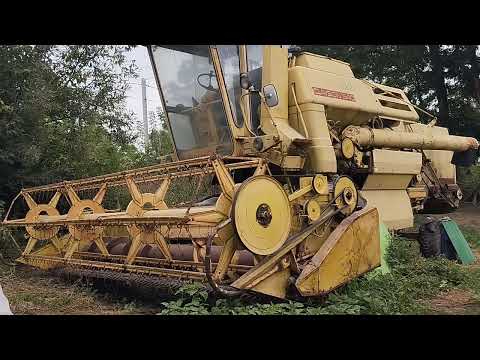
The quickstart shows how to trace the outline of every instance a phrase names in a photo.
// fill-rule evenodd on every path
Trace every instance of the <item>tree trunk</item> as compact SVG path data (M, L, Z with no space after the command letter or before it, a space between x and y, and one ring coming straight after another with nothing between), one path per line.
M480 60L477 56L476 53L477 49L477 45L472 45L468 47L469 61L471 65L471 70L473 86L473 95L479 106L480 104Z
M447 127L452 130L456 127L449 123L450 119L449 118L450 113L448 101L448 97L444 74L443 71L443 67L440 54L440 45L429 45L431 65L432 69L432 75L433 85L435 90L435 94L438 102L439 112L438 125Z

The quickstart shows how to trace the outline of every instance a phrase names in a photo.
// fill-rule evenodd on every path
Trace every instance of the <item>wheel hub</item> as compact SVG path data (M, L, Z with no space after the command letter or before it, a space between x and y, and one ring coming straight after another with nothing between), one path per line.
M262 255L268 255L273 253L281 247L289 236L291 228L291 210L288 196L280 183L271 177L264 175L259 175L251 178L242 183L236 191L232 205L232 218L235 229L241 241L245 247L255 254Z
M257 222L263 226L267 226L271 223L272 219L272 216L270 207L266 204L261 204L257 209L257 210L256 214Z

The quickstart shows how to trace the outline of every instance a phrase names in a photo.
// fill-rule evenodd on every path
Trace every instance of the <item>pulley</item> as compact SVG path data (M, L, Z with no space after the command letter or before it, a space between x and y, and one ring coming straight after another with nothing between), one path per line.
M235 229L240 239L244 246L255 254L262 255L268 255L273 253L281 247L289 236L291 228L291 210L288 196L280 183L271 177L263 175L259 175L251 178L242 183L235 194L232 206L232 217Z
M334 196L336 205L340 208L347 206L349 206L341 211L345 215L350 215L354 211L357 206L358 200L358 193L354 183L349 177L345 176L339 176L334 182Z

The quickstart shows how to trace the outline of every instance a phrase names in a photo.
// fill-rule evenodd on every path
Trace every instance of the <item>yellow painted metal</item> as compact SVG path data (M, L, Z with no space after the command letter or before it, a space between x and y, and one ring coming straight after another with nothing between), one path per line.
M352 159L355 153L355 145L354 145L352 140L348 138L346 138L342 140L341 148L343 156L347 159Z
M230 211L231 207L231 200L227 196L222 193L217 200L215 208L217 212L224 215L225 216L229 216Z
M289 201L292 202L298 199L303 197L307 194L312 191L313 187L311 183L310 184L300 188L300 189L293 193L288 196Z
M226 240L225 245L222 249L221 255L214 273L215 280L219 281L223 280L224 277L227 272L228 267L232 260L236 250L238 246L238 240L235 235Z
M361 190L360 193L367 201L368 205L377 208L379 212L381 221L390 229L393 230L408 228L413 226L413 212L409 196L405 190Z
M227 199L231 201L233 197L235 183L229 171L225 166L219 159L215 159L212 163L214 169L218 180L221 187L222 188L222 192Z
M408 185L411 181L414 175L402 174L371 174L373 175L368 175L366 180L361 190L387 190L402 189L406 189Z
M316 192L321 195L327 195L329 191L328 184L328 180L326 176L322 175L316 175L313 179L313 187Z
M309 199L306 205L306 210L308 217L310 221L314 221L318 219L320 216L321 212L321 208L318 202L314 199Z
M371 87L350 75L335 73L335 62L327 61L323 62L318 68L312 61L310 67L298 66L298 60L302 61L301 57L315 57L308 54L298 56L296 66L289 69L289 83L295 83L296 96L299 104L317 104L325 106L330 119L340 122L341 126L352 124L361 124L366 123L371 116L379 112L379 108L375 100ZM294 104L292 97L288 102Z
M316 69L330 72L341 76L350 77L354 77L354 75L349 64L340 60L331 58L325 56L309 53L304 53L297 57L295 65L303 67L312 69Z
M427 197L428 194L426 189L424 188L426 187L413 187L411 188L407 188L407 192L408 196L412 199L415 198L419 198L423 199Z
M103 229L100 227L88 225L69 225L68 228L70 235L70 241L65 251L65 259L70 259L75 251L81 250L80 244L83 242L89 243L94 241L104 256L109 254L102 239ZM67 194L72 205L67 214L67 220L79 220L89 213L105 213L105 211L101 204L105 195L106 183L100 187L93 200L87 199L81 199L70 185L66 185Z
M278 135L280 142L280 148L281 156L280 163L282 167L292 169L298 167L297 160L292 157L288 158L287 152L292 143L296 141L305 141L306 139L303 135L289 124L289 103L288 64L288 53L287 49L273 46L265 46L263 50L262 86L270 85L274 85L278 96L278 104L273 107L267 107L263 101L261 107L261 129L265 134Z
M314 296L323 295L335 289L368 271L380 266L381 259L380 255L379 218L377 208L366 208L351 215L341 222L311 260L306 265L296 282L296 287L303 296Z
M265 46L263 52L262 85L273 84L276 89L279 101L277 106L267 109L263 103L261 109L261 124L262 128L265 133L275 133L276 129L273 126L271 116L276 124L281 122L288 124L288 68L288 58L287 49L274 47Z
M395 151L389 150L374 149L372 152L373 160L372 174L392 174L397 175L408 174L415 175L420 174L422 167L422 154L418 152Z
M68 234L63 236L58 237L55 242L50 242L36 250L32 251L28 253L25 250L21 257L16 260L17 262L25 264L29 264L28 258L29 259L36 256L49 256L58 258L62 259L62 252L58 249L65 249L70 240L70 236ZM46 270L53 268L56 265L54 264L41 263L39 268Z
M303 264L305 264L306 259L310 259L320 248L326 240L331 232L336 227L337 223L334 219L330 219L325 225L318 228L312 234L307 237L303 243L298 246L297 251L298 260Z
M228 95L224 77L221 76L222 72L220 61L217 49L214 47L210 47L210 53L213 63L214 68L217 75L216 77L219 91L223 104L229 104ZM245 128L238 128L235 124L234 118L233 111L229 105L228 106L224 106L228 124L234 138L241 136L243 136L245 132ZM232 155L240 155L242 152L240 145L237 141L233 141L233 151ZM211 128L212 130L216 129L216 124L213 118L211 120ZM195 157L198 156L198 151L193 150L191 157ZM216 145L218 144L213 144L212 143L213 147L209 153L215 153ZM217 97L218 93L213 96ZM213 132L216 134L216 131Z
M273 271L261 281L257 284L251 288L251 290L268 295L282 299L286 298L286 293L288 285L288 280L290 276L291 271L289 267L280 268Z
M365 128L357 126L349 126L343 131L342 136L349 138L355 143L360 146L368 147L393 148L405 148L414 149L435 150L464 151L471 149L478 149L479 144L476 139L469 137L463 137L451 135L435 135L427 133L421 133L394 131L379 129Z
M268 165L267 161L264 160L260 162L260 163L256 169L253 175L254 176L260 175L264 175L266 174L268 169Z
M22 193L23 197L24 197L29 208L29 210L25 216L25 221L31 223L38 222L41 215L55 216L59 216L59 212L56 208L61 195L61 193L57 191L48 204L37 204L28 193ZM47 226L47 227L40 225L26 226L25 229L29 236L28 242L23 252L23 255L27 255L32 251L39 240L50 240L55 247L60 251L59 245L57 239L59 228L54 226Z
M308 147L309 166L314 172L321 173L337 173L337 163L327 121L325 106L318 104L309 103L300 105L298 108L301 112L303 120L308 131L308 139L312 142ZM302 127L298 111L296 107L291 107L289 111L289 121L296 130L301 131ZM291 87L295 88L295 83L291 83Z
M357 205L358 199L358 195L356 187L354 183L350 178L345 176L341 176L335 181L334 186L334 194L335 202L339 208L347 207L342 211L343 214L348 215L352 213L355 209Z
M309 176L310 177L303 177L303 176L299 178L299 182L300 188L304 188L310 185L312 185L313 177Z
M273 253L283 245L289 234L291 229L291 211L288 197L283 188L277 181L270 177L261 175L246 180L237 190L232 208L233 212L232 216L235 228L242 243L251 251L256 254L263 255L268 255ZM263 206L266 213L264 223L258 219Z
M234 282L233 281L232 286L241 289L250 289L268 277L285 268L289 262L289 253L293 251L299 245L327 223L327 225L335 211L331 209L325 212L318 220L305 229L294 235L289 238L288 242L283 245L280 249L271 255L265 256L263 258L258 264Z
M431 165L433 166L436 176L443 182L449 184L456 184L456 166L450 163L453 155L453 151L443 150L424 150L423 152L426 158L431 161ZM429 126L422 124L409 124L409 130L421 133L426 133L436 137L437 136L446 136L450 134L447 128L435 126Z
M170 178L165 179L155 193L141 193L134 181L131 177L127 177L126 181L132 200L127 207L126 213L133 217L138 217L147 216L146 213L155 209L168 209L164 199L170 184ZM127 265L133 263L142 245L156 244L165 258L169 260L173 259L166 241L160 229L153 226L138 226L134 224L127 227L132 238L132 242L126 260Z

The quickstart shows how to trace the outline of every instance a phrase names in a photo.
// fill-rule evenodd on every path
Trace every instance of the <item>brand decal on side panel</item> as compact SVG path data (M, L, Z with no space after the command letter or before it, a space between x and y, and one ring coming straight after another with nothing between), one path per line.
M322 88L312 87L314 95L327 97L339 99L349 101L356 102L356 101L353 94L331 90Z

